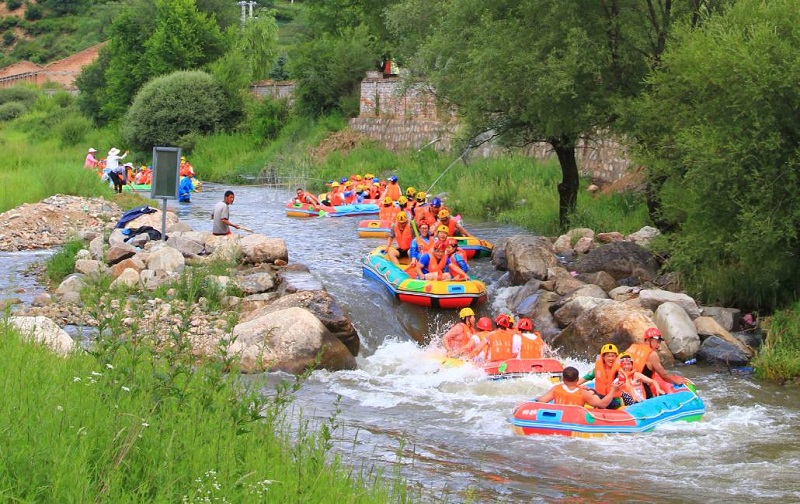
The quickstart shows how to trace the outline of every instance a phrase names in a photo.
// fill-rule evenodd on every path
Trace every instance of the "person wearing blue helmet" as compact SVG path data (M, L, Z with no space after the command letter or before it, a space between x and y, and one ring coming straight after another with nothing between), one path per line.
M349 179L346 177L342 177L339 182L339 184L345 184L347 183Z
M403 194L401 189L398 183L398 178L393 175L388 178L388 184L383 193L382 198L390 197L394 201L398 201Z
M439 212L446 207L444 207L440 198L434 196L425 208L425 211L414 217L418 225L422 222L427 222L431 229L435 229L438 224L438 220Z

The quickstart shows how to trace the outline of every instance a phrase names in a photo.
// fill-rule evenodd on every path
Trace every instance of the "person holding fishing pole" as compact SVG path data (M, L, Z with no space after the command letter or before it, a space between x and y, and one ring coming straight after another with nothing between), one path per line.
M238 229L243 229L240 225L234 224L229 220L229 206L234 203L235 196L233 191L227 190L224 194L223 201L218 202L215 206L212 215L213 225L212 230L212 234L216 236L222 236L232 234L231 227Z

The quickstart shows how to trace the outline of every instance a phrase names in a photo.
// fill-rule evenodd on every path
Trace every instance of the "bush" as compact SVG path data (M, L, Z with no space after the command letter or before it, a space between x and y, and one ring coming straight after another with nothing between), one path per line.
M3 33L3 43L6 47L7 46L13 45L14 42L16 42L17 38L13 31L9 30Z
M74 272L77 252L83 248L83 243L79 240L74 240L66 243L62 249L51 257L47 262L46 267L46 275L51 284L56 286L60 284L66 276Z
M248 113L249 118L248 125L251 134L259 141L275 139L287 121L289 116L289 108L288 103L284 100L277 100L270 98L266 98L252 104Z
M22 86L16 86L8 88L0 88L0 104L11 102L21 102L29 106L35 103L39 95L38 89L26 86Z
M0 30L6 30L14 27L19 24L19 18L13 16L10 16L0 19Z
M223 89L211 75L200 71L179 71L168 75L155 78L146 84L137 95L125 118L122 135L127 144L138 150L148 151L155 145L168 146L177 144L181 138L189 133L208 134L227 129L231 126L232 119L238 111L232 111L226 108L227 101Z
M43 16L43 11L42 7L35 3L28 3L24 14L24 18L29 21L40 20Z
M59 124L57 128L57 133L63 147L68 147L75 146L83 142L86 135L92 128L91 121L83 116L73 116Z
M19 102L7 102L0 105L0 121L5 121L13 119L22 115L26 113L28 109L23 103Z
M800 321L800 304L797 303L789 309L777 312L763 324L767 332L766 340L759 350L752 363L759 378L780 382L800 379Z
M9 11L14 11L18 9L18 8L22 6L22 0L6 0L6 6Z

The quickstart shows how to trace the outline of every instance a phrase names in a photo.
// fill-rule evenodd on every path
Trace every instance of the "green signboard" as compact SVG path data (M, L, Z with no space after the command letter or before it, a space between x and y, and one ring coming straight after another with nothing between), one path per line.
M151 198L156 199L178 199L179 176L181 153L181 149L172 147L153 147L153 168L151 190Z

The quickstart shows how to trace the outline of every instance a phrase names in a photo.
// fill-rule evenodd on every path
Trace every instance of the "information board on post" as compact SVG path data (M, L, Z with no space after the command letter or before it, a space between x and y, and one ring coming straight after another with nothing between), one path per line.
M167 200L172 199L177 200L179 188L181 149L174 147L153 147L153 168L151 190L151 199L162 199L162 240L166 240L166 222Z

